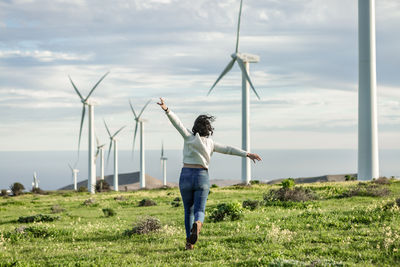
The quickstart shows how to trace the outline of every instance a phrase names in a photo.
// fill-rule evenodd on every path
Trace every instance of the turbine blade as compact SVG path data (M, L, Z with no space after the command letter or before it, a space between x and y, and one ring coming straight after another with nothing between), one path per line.
M112 137L114 137L122 130L127 126L124 126L120 128Z
M96 142L98 148L99 146L99 140L96 134Z
M85 102L88 98L89 100L89 98L96 88L100 83L109 73L110 72L108 72L104 74L101 78L95 85L91 90L85 100Z
M100 151L99 147L98 147L96 152L94 161L96 162L97 159Z
M242 71L242 72L245 76L246 79L249 83L253 91L256 95L259 100L260 100L260 98L253 85L248 74L243 62L242 59L238 58L238 62L239 66Z
M111 138L110 137L110 142L109 149L107 157L107 166L109 162L110 152L111 154L112 144L113 142Z
M78 154L79 156L80 147L81 137L82 131L85 115L85 111L86 109L85 104L83 104L82 113L81 121L80 126L79 136L78 147Z
M74 89L82 101L86 101L84 99L75 85L72 80L70 76L68 76L71 83Z
M151 101L152 100L149 100L142 109L138 116L138 118L140 118L145 109Z
M241 20L242 6L242 0L241 0L240 4L239 15L238 19L237 34L236 47L235 52L238 53L239 44L239 40L240 24Z
M72 172L73 170L73 169L71 165L69 163L68 165L71 170Z
M164 156L164 146L162 141L161 155L162 159Z
M134 110L130 100L129 101L130 106L135 118L137 118L136 112Z
M109 136L111 139L112 136L106 123L104 119L103 120L103 121Z
M207 94L208 95L209 95L216 85L222 78L223 76L231 70L236 60L236 58L232 58L232 59L225 68L213 85Z
M138 126L139 122L137 120L136 123L135 128L133 141L132 152L132 158L134 154L134 152L135 142L137 134Z

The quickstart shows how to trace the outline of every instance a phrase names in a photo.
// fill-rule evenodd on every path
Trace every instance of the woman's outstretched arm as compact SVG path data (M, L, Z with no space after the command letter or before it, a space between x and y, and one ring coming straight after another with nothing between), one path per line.
M260 162L261 158L258 154L253 153L249 153L241 149L235 147L229 146L227 146L214 142L214 151L220 153L232 155L235 155L243 157L249 157L255 164L256 160Z
M192 135L184 126L183 124L177 116L171 111L169 109L166 105L163 99L164 98L160 98L160 102L156 103L166 112L167 116L171 122L178 131L182 136L184 138L188 137Z

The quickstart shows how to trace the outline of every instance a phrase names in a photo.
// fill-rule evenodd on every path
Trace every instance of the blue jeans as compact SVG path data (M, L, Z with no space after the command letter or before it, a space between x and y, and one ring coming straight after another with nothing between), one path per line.
M195 220L203 222L205 215L205 208L210 186L208 172L208 170L199 168L182 168L179 182L179 186L184 206L185 216L185 223L186 237L188 238L190 235L191 228Z

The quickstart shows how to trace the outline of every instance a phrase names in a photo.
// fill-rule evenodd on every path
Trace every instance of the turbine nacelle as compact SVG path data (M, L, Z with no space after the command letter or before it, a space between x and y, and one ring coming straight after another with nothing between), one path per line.
M237 52L238 53L234 53L230 56L234 59L240 58L243 62L256 63L260 61L260 57L257 55L255 55L247 53L243 53Z

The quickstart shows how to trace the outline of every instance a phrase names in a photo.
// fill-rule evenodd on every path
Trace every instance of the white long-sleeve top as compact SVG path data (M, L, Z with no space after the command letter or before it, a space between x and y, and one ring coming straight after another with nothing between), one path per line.
M189 129L185 128L180 120L173 112L168 109L166 113L169 119L173 125L178 131L184 139L183 158L183 163L190 164L198 164L208 169L211 157L214 152L245 157L247 156L247 152L238 148L230 146L223 145L215 142L210 138L201 136L197 133L194 135Z

